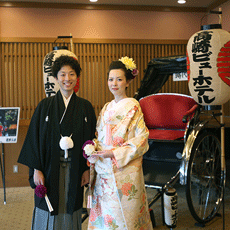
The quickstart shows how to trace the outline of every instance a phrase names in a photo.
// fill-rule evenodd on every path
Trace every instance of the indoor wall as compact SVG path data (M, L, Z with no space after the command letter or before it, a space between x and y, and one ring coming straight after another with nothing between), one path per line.
M106 101L110 101L112 97L107 88L106 76L107 68L110 62L126 55L133 57L140 72L140 76L133 81L128 91L128 96L133 96L139 87L148 63L152 58L186 54L186 44L191 35L200 30L201 20L205 12L164 12L140 11L86 10L64 9L15 8L0 7L0 63L1 67L0 90L0 106L20 106L21 110L18 140L17 144L4 144L5 152L6 186L28 186L28 168L22 165L17 164L17 159L25 137L32 114L39 101L45 97L43 88L42 65L44 56L51 51L54 45L54 40L59 36L67 36L73 34L74 50L82 67L82 73L80 85L79 96L86 98L93 104L97 115ZM173 82L171 76L161 91L189 94L187 82ZM224 15L230 14L230 0L223 7ZM226 22L226 15L223 19L223 29L230 31L229 23ZM13 165L18 165L18 173L13 173ZM225 107L226 112L230 114L229 103ZM205 18L205 24L209 20L216 20L211 18ZM0 188L2 185L2 180L0 180ZM68 45L70 49L69 41L66 41Z

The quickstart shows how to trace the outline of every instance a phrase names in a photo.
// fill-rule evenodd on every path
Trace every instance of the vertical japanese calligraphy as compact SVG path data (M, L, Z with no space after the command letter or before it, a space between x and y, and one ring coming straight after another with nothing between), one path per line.
M44 74L46 78L44 78L44 84L46 96L48 97L52 96L56 94L55 85L55 81L52 81L53 77L51 69L54 60L54 56L56 51L54 51L52 52L47 54L44 60L44 64L43 68Z
M55 95L59 89L59 86L55 78L53 77L51 69L52 66L54 61L56 60L56 58L62 55L67 55L77 58L75 54L68 50L62 49L58 50L54 50L47 54L44 59L43 64L43 73L44 87L47 98L48 97ZM79 83L78 81L78 85L79 87ZM78 91L78 88L77 89ZM75 91L76 93L76 90Z
M168 227L173 228L175 228L177 223L178 211L178 197L175 189L173 188L168 188L164 194L164 207L165 223Z
M197 102L202 105L222 105L230 99L230 91L229 93L230 85L230 35L228 32L221 29L211 29L209 30L203 30L196 33L190 38L187 47L187 69L190 93Z

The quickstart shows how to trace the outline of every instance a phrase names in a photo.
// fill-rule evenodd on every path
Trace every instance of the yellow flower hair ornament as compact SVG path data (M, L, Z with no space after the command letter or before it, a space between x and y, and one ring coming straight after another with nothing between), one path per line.
M133 59L126 56L119 59L119 61L121 61L125 66L127 70L130 70L132 75L133 75L133 79L137 76L139 72L136 67L136 65Z

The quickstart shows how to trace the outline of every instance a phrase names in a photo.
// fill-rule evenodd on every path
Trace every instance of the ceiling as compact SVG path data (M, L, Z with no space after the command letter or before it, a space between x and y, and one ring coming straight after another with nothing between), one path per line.
M88 0L3 0L6 2L37 2L56 3L68 3L87 4L97 4L124 5L144 5L163 6L177 6L196 7L207 7L212 4L216 0L187 0L187 2L186 3L181 5L177 3L177 0L100 0L96 3L92 3Z
M177 0L98 0L98 2L94 3L92 3L88 0L0 0L0 6L5 6L2 4L7 3L13 3L12 7L13 6L21 6L18 4L22 4L22 6L26 4L38 4L45 3L44 6L47 4L61 4L63 7L63 4L69 4L73 5L77 4L84 5L92 5L96 6L105 5L103 6L108 5L112 7L114 5L120 5L124 6L125 11L129 5L136 6L144 7L148 6L157 7L178 7L183 8L181 7L190 8L201 8L212 9L218 6L227 1L228 0L189 0L184 4L179 4L178 5Z

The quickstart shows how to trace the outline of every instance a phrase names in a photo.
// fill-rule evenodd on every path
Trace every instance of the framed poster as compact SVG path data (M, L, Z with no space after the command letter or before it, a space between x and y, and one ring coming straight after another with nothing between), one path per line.
M0 107L0 143L16 143L17 141L18 131L19 127L19 123L20 107Z

